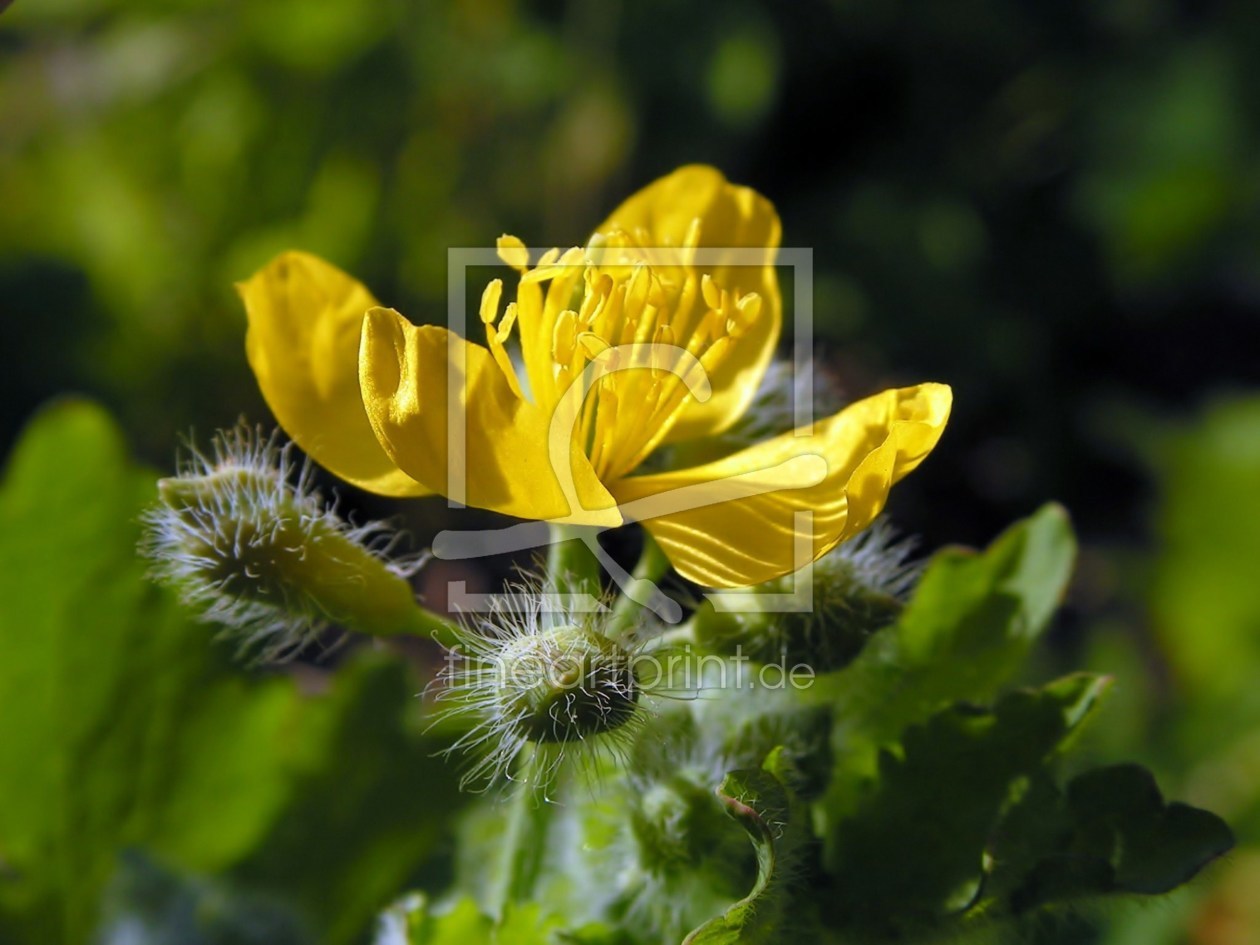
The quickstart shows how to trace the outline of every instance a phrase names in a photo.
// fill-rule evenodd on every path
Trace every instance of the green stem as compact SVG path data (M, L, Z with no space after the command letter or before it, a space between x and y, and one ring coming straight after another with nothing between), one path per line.
M602 593L601 570L598 560L587 545L585 538L595 542L596 529L580 526L552 524L553 541L549 548L547 566L548 576L558 591L571 594L586 593L597 597Z
M665 576L670 566L668 559L652 536L644 530L644 544L638 561L632 575L635 585L645 582L657 583ZM616 640L629 633L635 628L642 605L627 593L618 598L608 625L607 635Z
M503 850L502 880L497 896L498 918L501 922L510 905L532 899L543 867L549 832L554 810L537 784L544 762L535 745L521 761L522 776L516 785L512 798Z
M417 604L406 616L396 629L380 628L375 635L384 636L405 635L431 638L445 649L454 649L461 642L461 633L457 625Z
M511 801L503 847L502 872L496 898L500 922L513 903L528 901L534 894L543 865L554 808L539 788L546 762L538 745L531 745L519 761L518 778ZM594 540L594 531L575 526L553 525L553 540L548 551L547 578L558 592L572 594L585 593L597 596L601 593L601 570L597 559L585 542L584 537Z

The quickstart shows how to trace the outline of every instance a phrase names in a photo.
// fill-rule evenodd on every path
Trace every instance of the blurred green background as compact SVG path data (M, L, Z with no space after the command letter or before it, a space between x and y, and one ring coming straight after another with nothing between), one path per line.
M425 322L444 317L447 247L487 245L505 230L536 244L575 244L627 193L683 162L706 161L770 196L782 213L786 245L814 248L816 336L822 358L853 397L891 383L942 380L955 386L955 415L937 456L894 497L893 516L932 548L949 540L979 545L1048 498L1071 509L1085 552L1046 664L1116 672L1118 696L1093 736L1100 754L1150 763L1169 794L1219 811L1239 830L1241 850L1169 904L1120 916L1108 941L1260 942L1260 581L1260 131L1260 5L1244 2L958 0L952 4L851 0L711 4L673 0L530 2L503 0L19 0L0 16L0 446L6 454L33 409L66 390L91 395L119 419L132 452L166 470L179 434L268 417L243 359L243 314L231 287L285 247L314 250L359 276L390 304ZM369 513L393 511L352 494ZM1073 926L1068 941L1095 935Z

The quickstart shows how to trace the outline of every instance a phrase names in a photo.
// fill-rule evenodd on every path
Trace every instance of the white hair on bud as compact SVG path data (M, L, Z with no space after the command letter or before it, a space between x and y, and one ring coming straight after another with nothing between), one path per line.
M792 360L776 359L769 364L755 395L744 414L720 439L737 441L736 446L747 446L788 432L796 427L798 406L808 399L810 419L831 415L840 409L843 403L833 375L814 359L809 357L800 367Z
M335 502L326 502L314 485L314 469L309 459L297 460L293 443L282 443L278 430L264 436L262 429L241 424L213 435L209 454L188 442L177 462L177 475L158 484L164 498L142 514L144 533L138 550L152 561L151 577L172 588L201 621L222 626L222 636L237 640L239 653L262 663L291 659L322 635L332 620L311 590L285 577L283 563L301 561L316 549L340 539L355 544L402 578L411 575L423 562L423 556L387 561L400 535L379 521L356 526L338 515Z
M583 773L597 777L606 757L622 760L633 736L649 713L641 702L646 693L635 674L635 661L642 656L644 644L604 634L608 614L571 608L569 598L535 576L526 576L492 599L489 613L464 617L462 646L448 651L445 666L430 687L439 708L433 725L457 724L464 731L443 753L449 755L462 754L467 760L460 787L480 791L517 781L545 794L566 761L576 755L590 762ZM531 755L528 766L517 762Z
M907 601L923 572L925 561L914 557L919 543L915 536L901 534L886 517L880 517L870 526L851 539L843 543L815 564L815 568L839 565L846 568L851 578L871 591L884 594L903 603Z
M689 832L726 821L715 792L729 771L761 767L770 748L794 737L794 729L787 720L766 721L766 731L755 737L749 724L739 725L732 716L696 714L698 703L678 711L663 713L638 731L626 774L612 802L598 807L587 816L598 824L598 836L609 838L580 858L578 868L592 873L592 888L604 890L608 902L624 909L626 920L652 941L681 941L689 930L704 921L708 898L712 895L713 871L728 868L737 878L755 855L740 832L725 834L730 846L699 844ZM695 819L694 805L712 806L709 818ZM757 694L761 706L765 690Z

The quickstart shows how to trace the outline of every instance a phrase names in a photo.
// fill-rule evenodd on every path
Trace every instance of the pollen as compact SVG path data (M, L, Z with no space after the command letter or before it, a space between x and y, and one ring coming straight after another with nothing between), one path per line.
M600 477L606 481L628 474L658 447L690 401L709 397L708 376L728 357L733 342L744 336L761 314L762 300L757 293L741 294L698 272L694 263L700 238L700 220L693 220L681 246L654 246L645 232L597 234L586 248L549 249L531 269L523 242L512 236L499 238L499 256L520 273L515 311L494 327L503 285L496 279L483 293L481 314L494 358L514 391L522 391L505 348L514 327L518 330L533 397L550 408L567 398L579 428L573 432Z

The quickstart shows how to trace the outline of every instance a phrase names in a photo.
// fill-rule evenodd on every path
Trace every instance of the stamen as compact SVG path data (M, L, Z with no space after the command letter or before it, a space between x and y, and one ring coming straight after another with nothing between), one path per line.
M492 325L497 318L499 305L501 298L503 285L501 279L494 279L485 288L482 295L479 312L482 323L487 326Z
M553 279L563 274L567 267L562 262L558 262L561 258L560 250L556 247L546 251L533 269L523 273L521 279L523 283L536 283ZM572 251L566 251L566 257Z
M689 270L693 267L697 249L699 248L701 233L701 222L698 217L692 219L684 239L682 249L682 265Z
M734 341L745 334L762 314L763 301L757 293L738 294L692 268L702 236L702 221L693 218L678 248L655 246L647 231L617 231L594 236L587 247L545 251L534 268L528 268L528 251L516 237L505 236L499 240L499 255L521 272L517 294L522 332L532 332L529 344L548 352L538 364L530 362L531 388L542 403L556 404L588 363L611 353L605 367L617 371L619 348L649 344L660 346L645 360L600 380L586 395L578 415L578 435L599 475L610 478L628 473L660 443L691 398L690 377L681 376L680 363L688 360L685 373L710 372L726 357ZM492 349L500 349L512 330L515 313L510 310L490 341ZM498 289L492 298L483 300L483 319L489 327L497 315ZM496 350L496 360L507 359Z
M511 359L498 335L494 334L489 337L489 348L496 363L512 391L518 399L525 400L524 395L518 379Z
M577 340L589 359L593 360L610 348L610 344L599 335L589 330L578 335Z
M744 335L760 314L762 302L761 298L757 293L753 292L745 295L736 302L733 312L726 322L726 331L731 338L738 339Z
M508 339L517 319L518 312L517 303L513 302L508 304L503 318L498 327L495 337L499 343L503 343Z
M663 373L672 368L676 362L676 357L670 357L666 351L661 349L665 346L675 346L675 334L671 325L665 324L657 326L653 339L653 345L657 347L653 351L651 360L653 377L657 378Z
M496 246L499 257L506 264L522 273L526 272L529 266L529 252L523 241L512 235L504 234L496 241Z
M572 364L576 352L578 328L576 314L571 310L565 310L560 313L556 320L553 330L550 352L552 360L556 366L567 372Z
M524 400L523 393L513 365L504 345L516 320L517 314L516 302L509 305L505 316L497 331L494 326L502 293L502 280L495 279L488 284L483 292L479 315L486 328L488 346L496 363L516 396Z
M600 468L606 457L617 445L619 401L615 388L611 385L601 382L597 394L597 415L593 424L595 432L590 459L595 468Z
M720 311L723 307L723 292L714 282L707 273L703 275L701 284L702 292L705 301L711 310Z
M689 225L683 241L683 247L689 249L694 249L699 246L701 233L701 221L699 217L694 217L691 221Z

